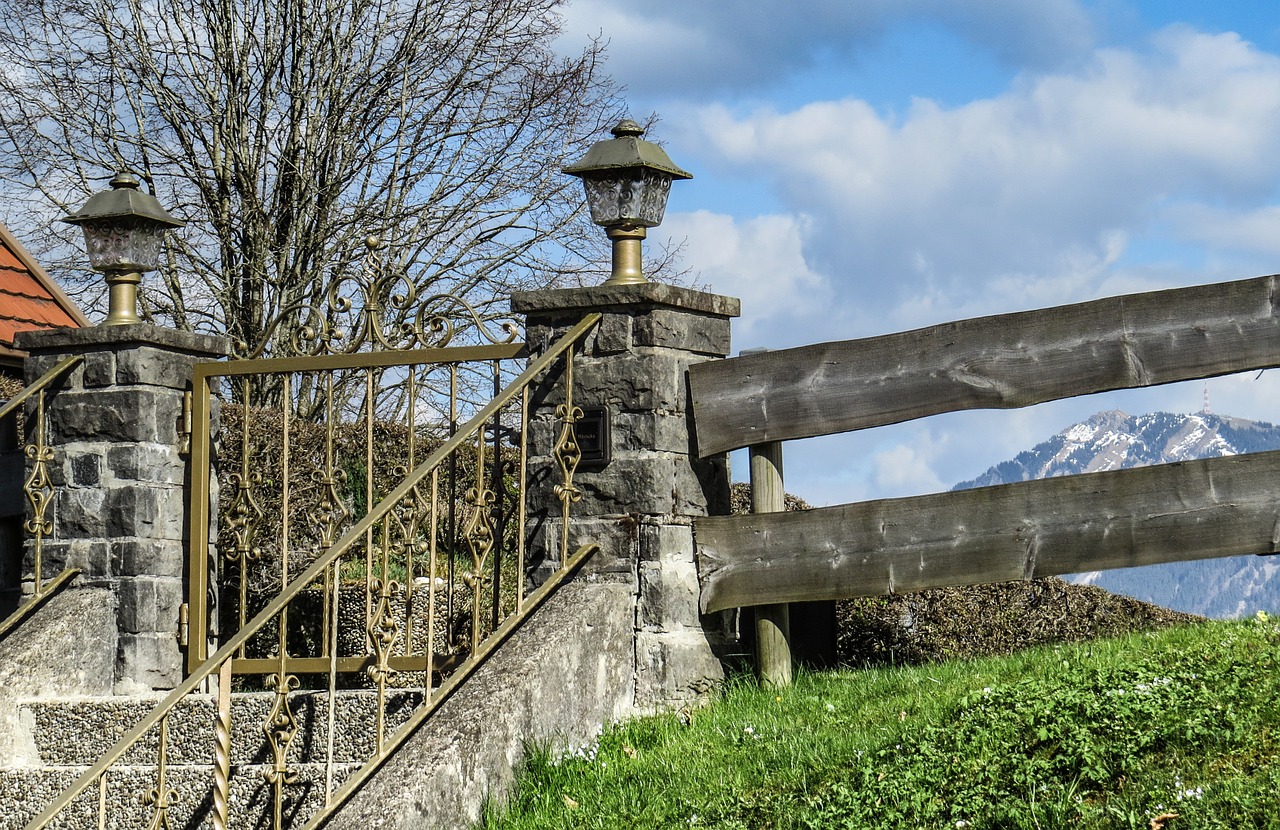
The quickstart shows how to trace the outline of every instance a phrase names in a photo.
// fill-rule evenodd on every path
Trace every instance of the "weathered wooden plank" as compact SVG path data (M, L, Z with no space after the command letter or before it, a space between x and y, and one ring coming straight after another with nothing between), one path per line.
M950 411L981 408L1005 409L1107 390L1154 385L1280 365L1280 277L1270 276L1241 281L1125 296L1048 309L972 319L878 337L814 345L692 365L689 374L699 453L705 455L770 441L794 439L879 426Z
M1030 579L1049 575L1233 555L1277 552L1280 541L1280 505L1273 494L1280 477L1280 451L1058 478L894 500L880 500L798 512L697 519L695 525L702 611L710 612L732 607L908 592L935 587Z

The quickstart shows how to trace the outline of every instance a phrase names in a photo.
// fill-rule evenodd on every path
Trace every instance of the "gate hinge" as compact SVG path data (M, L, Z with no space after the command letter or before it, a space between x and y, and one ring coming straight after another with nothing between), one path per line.
M189 645L189 603L184 602L179 606L178 613L178 642L180 646L185 647Z
M191 443L193 428L193 394L190 389L183 393L181 420L178 431L179 441L179 454L185 456L191 454Z

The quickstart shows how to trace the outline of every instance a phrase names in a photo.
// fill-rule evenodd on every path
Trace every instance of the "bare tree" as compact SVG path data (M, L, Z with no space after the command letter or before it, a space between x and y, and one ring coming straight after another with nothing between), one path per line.
M558 173L619 116L615 89L601 69L598 43L567 60L550 49L559 29L555 0L6 0L10 8L0 18L0 189L15 229L72 290L97 292L99 283L85 272L80 245L53 219L78 207L118 169L134 169L169 210L191 224L171 238L166 265L144 283L143 315L180 329L226 333L248 354L287 352L295 327L310 324L313 339L337 333L335 317L351 294L370 290L351 279L371 235L386 248L386 269L371 301L392 313L385 332L411 333L427 295L450 294L467 299L483 313L513 288L570 281L585 271L597 272L598 233L583 226L577 182Z

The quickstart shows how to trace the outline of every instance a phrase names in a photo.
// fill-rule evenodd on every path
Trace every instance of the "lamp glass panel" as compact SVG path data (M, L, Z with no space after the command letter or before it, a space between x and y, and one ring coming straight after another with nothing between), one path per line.
M92 268L101 271L153 271L159 263L161 241L168 228L159 225L130 222L87 222L82 224L86 246Z
M645 227L654 227L662 223L672 178L667 173L643 168L632 168L613 171L610 175L584 178L586 196L592 220L596 224L607 227L623 224L632 224Z

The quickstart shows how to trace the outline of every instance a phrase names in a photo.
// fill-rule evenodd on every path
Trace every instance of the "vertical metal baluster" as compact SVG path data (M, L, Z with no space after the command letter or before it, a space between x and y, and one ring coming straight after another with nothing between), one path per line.
M343 505L339 489L346 480L346 473L338 468L335 450L335 423L337 416L335 411L333 374L331 370L325 377L325 443L324 468L319 477L319 481L323 490L321 499L322 507L316 519L320 535L317 556L328 550L338 537L339 531L349 512ZM340 577L340 570L336 567L332 570L325 569L322 601L321 640L322 656L329 655L329 642L324 632L329 630L331 621L336 620L339 614L338 602L330 603L330 595L340 596L331 590Z
M385 718L386 684L389 674L388 662L393 641L395 624L390 607L391 588L394 584L386 576L389 565L389 555L391 527L391 519L388 515L382 520L381 549L381 566L382 578L373 578L370 585L378 593L378 602L373 615L368 634L372 647L373 664L366 670L369 677L374 680L376 687L375 712L375 747L377 754L381 755L385 739Z
M494 503L491 510L494 526L494 543L492 569L491 631L496 629L500 623L501 611L501 570L505 523L503 519L503 480L501 444L502 431L500 410L495 410L492 423L493 433L491 472L491 490L494 495ZM493 377L493 397L496 398L501 392L500 364L497 360L492 363Z
M154 808L154 812L148 824L148 830L169 830L170 824L168 813L171 806L180 799L175 791L168 788L166 783L167 767L168 721L170 715L166 714L159 721L159 745L156 786L142 798L143 804Z
M418 488L416 484L407 497L410 503L410 517L405 536L406 567L405 586L405 634L404 655L413 654L413 621L416 589L414 552L418 528L417 515L420 499ZM408 423L407 456L406 472L416 469L416 376L417 367L410 367L407 386L408 402L407 413Z
M105 771L98 777L98 830L106 830L107 788L107 775Z
M289 585L290 505L290 486L292 407L293 392L292 375L287 373L283 379L282 412L281 505L280 553L280 587L281 593ZM280 646L283 657L287 660L287 631L288 605L280 613Z
M250 409L249 404L250 382L247 377L242 383L241 412L242 425L241 456L242 465L240 485L248 503L252 503L253 497L252 492L255 473L250 473L249 462ZM252 524L244 528L245 534L243 542L238 539L237 551L239 566L239 603L238 610L239 624L236 631L243 630L247 619L248 575L251 551ZM247 653L247 643L240 648L240 656L245 657ZM251 515L247 514L245 518L252 519Z
M374 506L373 495L373 432L374 406L373 369L368 369L365 375L366 396L365 407L365 506L366 515ZM373 621L373 589L372 585L374 561L373 529L371 525L365 533L365 624L366 633L371 630ZM366 649L371 651L373 647L372 637L367 634Z
M34 583L34 595L37 599L43 594L42 558L44 537L52 532L52 522L45 516L52 499L53 491L51 480L48 474L48 465L54 458L54 449L47 445L46 437L45 404L45 392L42 388L36 395L36 411L33 428L27 431L29 436L34 433L34 443L28 443L24 449L26 457L32 461L31 473L24 482L25 495L31 507L31 518L24 523L24 530L33 536L32 548Z
M330 619L330 626L326 631L329 649L328 707L327 716L327 747L325 778L325 804L329 805L333 790L336 719L336 686L338 650L339 618L338 611L340 596L340 557L332 563L331 596L334 612Z
M560 563L562 567L568 556L570 505L581 500L582 494L574 484L574 476L582 454L576 435L576 422L583 417L583 410L573 404L573 368L574 348L566 349L565 366L565 403L556 407L555 413L563 422L561 432L553 453L560 469L561 481L552 489L562 505Z
M522 391L519 419L519 461L518 480L519 484L517 508L518 512L517 552L516 589L516 605L517 611L523 610L524 605L526 581L525 571L527 504L528 419L529 411L529 388L526 384Z
M215 723L214 779L212 824L213 830L227 830L229 816L229 788L231 733L231 693L232 659L228 658L219 668Z
M251 412L249 407L250 381L246 376L241 385L241 416L242 420L240 442L241 464L239 472L232 475L230 481L236 492L228 511L228 524L235 538L235 548L223 557L236 566L239 573L239 585L238 630L243 629L247 615L249 568L260 557L260 550L252 545L254 534L263 514L254 494L254 490L262 481L261 472L250 470L250 424ZM239 649L237 657L246 657L247 644Z
M476 431L476 483L467 493L467 500L470 507L470 515L463 532L464 538L471 555L471 568L464 580L471 592L471 637L470 650L472 654L476 653L481 638L480 625L487 558L492 554L494 541L491 511L494 499L493 493L484 486L485 452L485 439L483 425Z
M458 471L457 456L456 451L449 454L449 477L447 537L448 547L445 553L447 558L446 589L446 620L447 632L446 636L448 647L453 648L457 639L455 605L456 556L460 553L457 549L457 527ZM449 436L452 440L458 429L457 396L457 364L450 364Z
M283 830L284 786L297 783L298 771L289 769L287 761L288 750L297 730L297 724L289 698L290 692L299 687L298 677L287 673L284 637L285 621L280 618L278 649L279 653L277 673L271 677L275 690L275 701L263 725L263 730L267 736L273 759L272 767L264 771L264 778L273 788L273 813L275 830Z
M431 471L431 496L429 520L430 533L428 559L428 629L426 649L427 654L426 675L424 682L424 701L429 701L432 694L435 650L437 595L437 565L439 506L438 502L439 490L439 471L438 466Z
M485 581L484 556L492 550L491 508L493 501L491 492L486 493L484 487L485 447L483 424L481 425L477 437L476 479L475 484L477 492L474 510L474 516L480 523L476 537L481 546L478 553L473 549L474 568L473 572L476 583L473 588L472 635L471 654L475 654L483 637L481 630L481 613ZM482 546L488 543L488 551ZM489 538L484 538L487 529Z

